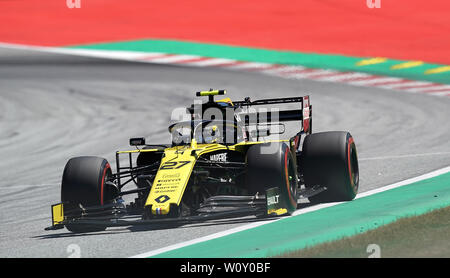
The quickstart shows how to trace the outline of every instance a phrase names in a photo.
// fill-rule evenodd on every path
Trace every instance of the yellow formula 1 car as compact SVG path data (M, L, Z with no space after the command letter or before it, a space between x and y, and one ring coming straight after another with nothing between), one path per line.
M130 145L137 149L116 152L115 173L106 159L95 157L78 157L70 159L65 166L61 187L61 202L52 206L52 226L46 230L65 228L73 232L101 231L108 227L170 223L184 224L220 218L228 218L245 216L268 217L287 215L296 210L299 199L306 198L313 202L339 201L352 200L357 194L359 179L356 146L350 133L337 131L312 134L312 109L309 96L255 100L232 101L228 98L214 101L214 96L226 94L224 90L197 91L199 97L208 96L207 102L196 102L186 109L187 120L172 123L168 128L172 138L171 144L145 144L145 138L130 138ZM291 137L280 139L281 135L286 133L286 122L294 123L296 127ZM134 202L126 203L122 196L135 194ZM295 109L286 110L274 109L282 105L294 105ZM134 187L125 189L129 185Z

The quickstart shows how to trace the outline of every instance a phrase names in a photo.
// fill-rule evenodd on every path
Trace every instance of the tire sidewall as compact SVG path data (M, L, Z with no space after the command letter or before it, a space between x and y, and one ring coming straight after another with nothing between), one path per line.
M359 185L359 170L356 147L353 138L349 132L343 132L335 131L333 132L325 132L312 134L305 137L302 150L301 169L306 187L311 187L316 185L325 186L327 190L308 199L314 202L341 201L346 201L354 199L357 193Z
M86 156L84 157L78 157L70 159L66 165L63 174L61 190L61 200L64 205L65 209L74 211L78 210L80 205L84 207L102 205L110 201L108 195L105 185L105 181L112 175L111 167L107 160L103 158ZM65 227L72 232L92 232L105 230L105 227L103 227L92 225L73 225L69 224Z
M277 143L267 143L254 145L250 147L247 153L247 184L250 188L250 192L253 194L257 192L264 194L268 188L278 187L284 202L288 207L288 211L291 212L297 208L297 194L296 190L298 185L298 181L295 161L290 149L285 143L275 142ZM264 148L271 151L264 151Z

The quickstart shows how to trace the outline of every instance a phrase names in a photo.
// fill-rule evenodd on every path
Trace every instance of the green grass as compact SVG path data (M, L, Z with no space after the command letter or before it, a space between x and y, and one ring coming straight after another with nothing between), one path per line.
M348 237L299 250L287 253L277 256L283 258L368 258L373 253L367 251L367 247L371 244L377 244L380 249L380 256L383 258L430 258L450 257L450 207L445 207L417 216L402 218L397 221L359 235Z

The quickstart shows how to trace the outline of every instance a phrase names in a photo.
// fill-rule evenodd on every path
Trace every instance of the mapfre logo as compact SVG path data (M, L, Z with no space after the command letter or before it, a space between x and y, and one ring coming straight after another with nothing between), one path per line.
M220 154L215 154L210 156L210 160L212 161L221 162L226 162L227 160L227 153L222 153Z

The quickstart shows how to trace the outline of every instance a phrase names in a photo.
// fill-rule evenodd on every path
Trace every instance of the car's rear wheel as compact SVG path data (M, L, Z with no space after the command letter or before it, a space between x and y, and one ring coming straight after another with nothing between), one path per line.
M356 147L353 138L349 132L332 131L312 134L305 137L302 150L301 165L305 186L310 187L317 185L325 186L327 190L308 199L312 202L321 202L348 201L354 199L358 191L359 183L359 170Z
M259 144L251 146L247 152L247 184L249 187L249 192L253 194L257 192L261 194L265 194L266 190L274 187L278 187L289 212L294 211L297 207L297 193L298 181L295 161L291 151L285 143L269 143L265 144Z
M96 206L103 205L111 201L116 193L104 183L111 177L112 173L110 165L106 159L96 157L86 156L73 158L68 161L65 167L62 180L61 195L61 199L64 204L64 211L72 211L76 212L80 206L85 207ZM92 232L105 230L105 226L72 224L67 224L66 227L69 231L76 232Z

